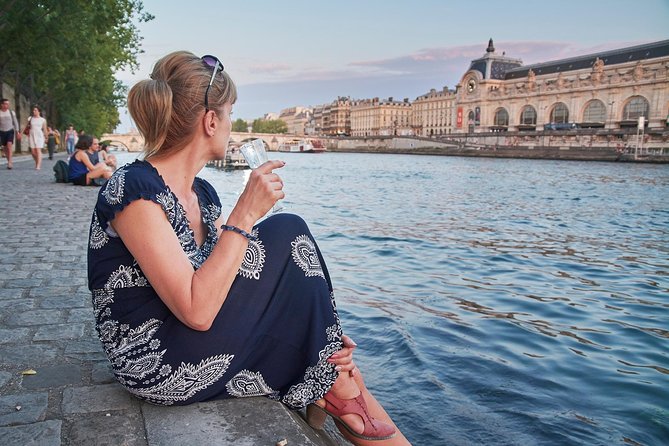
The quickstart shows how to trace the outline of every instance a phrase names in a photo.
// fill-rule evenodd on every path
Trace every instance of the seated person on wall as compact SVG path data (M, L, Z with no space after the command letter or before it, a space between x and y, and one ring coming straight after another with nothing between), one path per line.
M104 141L99 147L99 155L103 162L113 170L117 170L117 158L113 155L108 153L107 149L109 145Z
M367 388L353 360L354 343L343 333L335 303L334 290L323 258L304 220L293 214L278 214L262 219L277 201L284 198L283 182L277 172L285 163L278 160L268 161L255 169L229 215L224 214L218 193L208 181L196 176L209 161L225 158L232 126L230 116L237 97L235 85L218 58L177 51L158 60L149 78L138 82L128 93L128 109L145 141L144 157L118 169L101 189L92 215L88 254L88 282L92 295L97 332L119 382L134 396L151 403L172 406L219 399L265 396L294 409L306 408L309 425L320 430L329 414L343 433L354 445L405 446L409 444Z
M98 140L88 135L82 135L77 142L75 146L75 152L69 161L69 178L72 183L76 185L89 185L93 184L93 180L98 178L106 180L110 178L112 173L108 166L102 162L92 163L89 155L94 153L97 156L93 147L98 145Z

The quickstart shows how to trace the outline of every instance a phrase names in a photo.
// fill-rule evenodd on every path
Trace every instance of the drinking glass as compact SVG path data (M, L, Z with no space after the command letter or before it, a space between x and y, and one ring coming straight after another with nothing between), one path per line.
M262 139L256 139L245 143L240 147L240 151L251 169L255 169L264 163L268 161L268 156L265 149L265 145ZM281 211L283 208L275 204L272 208L271 214Z

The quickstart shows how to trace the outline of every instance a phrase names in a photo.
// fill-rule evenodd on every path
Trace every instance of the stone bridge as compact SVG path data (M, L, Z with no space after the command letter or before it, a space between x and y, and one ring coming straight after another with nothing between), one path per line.
M238 144L250 140L259 138L263 140L269 148L269 150L276 151L282 143L298 139L309 139L309 137L300 136L291 134L274 134L258 133L236 132L231 132L230 141L230 145ZM144 149L144 138L136 131L132 131L124 134L104 134L100 137L100 141L108 141L110 145L115 146L121 150L125 150L131 152L138 152Z

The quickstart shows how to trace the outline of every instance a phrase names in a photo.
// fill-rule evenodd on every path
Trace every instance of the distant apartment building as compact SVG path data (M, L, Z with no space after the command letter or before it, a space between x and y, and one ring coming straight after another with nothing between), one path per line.
M429 137L450 134L453 130L453 126L455 118L456 102L456 98L455 91L445 87L440 91L432 89L427 93L416 98L412 105L412 110L411 125L415 135L420 136Z
M376 136L406 136L413 135L412 120L412 103L406 98L402 101L396 101L391 97L387 99L374 98L353 101L351 105L350 117L351 127L351 136L359 137Z
M323 106L321 117L321 134L332 136L347 136L351 134L351 99L348 97L339 97L331 103Z
M497 54L491 38L485 56L473 60L456 87L456 120L454 132L469 132L555 130L582 128L604 128L613 130L638 126L639 118L643 117L645 126L651 129L665 128L669 112L669 40L565 59L523 66L520 60Z
M310 128L311 133L308 132L307 134L321 135L323 134L322 128L323 130L323 116L326 105L313 106L311 120L308 124L309 130Z
M278 118L286 123L287 129L287 133L298 135L305 135L305 132L307 125L311 120L311 109L304 107L300 107L296 106L285 109L280 112Z

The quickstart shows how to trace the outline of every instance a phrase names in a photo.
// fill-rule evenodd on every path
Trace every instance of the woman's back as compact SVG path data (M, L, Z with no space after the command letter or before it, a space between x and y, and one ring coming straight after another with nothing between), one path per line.
M70 157L68 169L68 173L70 181L88 173L88 170L83 162L78 159L78 157L87 155L82 150L78 150Z

